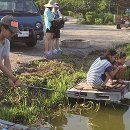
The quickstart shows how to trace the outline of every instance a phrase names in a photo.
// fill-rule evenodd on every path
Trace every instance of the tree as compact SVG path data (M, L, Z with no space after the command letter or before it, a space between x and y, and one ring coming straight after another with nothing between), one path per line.
M60 0L59 3L60 1L63 11L64 9L72 11L76 13L81 13L84 19L86 20L86 16L85 18L86 12L93 11L94 11L98 10L99 4L101 0Z
M48 0L35 0L35 2L39 8L42 8L44 4L48 3Z

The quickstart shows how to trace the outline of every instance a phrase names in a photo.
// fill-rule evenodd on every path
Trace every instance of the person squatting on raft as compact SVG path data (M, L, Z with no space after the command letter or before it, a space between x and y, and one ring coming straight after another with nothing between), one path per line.
M1 17L0 26L0 69L7 77L8 75L9 80L8 78L10 84L16 86L20 86L22 84L20 80L12 74L12 71L10 61L9 55L10 49L10 42L11 41L7 40L16 34L21 32L20 31L18 28L18 22L13 16L8 15L4 16L2 19Z
M119 52L116 59L113 63L113 69L115 70L118 66L122 66L121 70L120 68L119 71L116 73L115 78L116 79L118 83L123 84L124 83L123 78L123 76L127 69L127 66L125 64L126 57L126 53L122 52ZM109 81L112 83L114 82L111 82L112 80Z
M121 65L117 66L113 71L113 65L112 65L115 60L115 59L117 55L117 54L116 50L112 49L108 49L110 50L107 50L104 56L99 57L94 61L89 70L87 74L87 84L91 86L93 87L91 88L101 89L105 89L106 87L106 83L107 83L109 79L113 79L113 78L117 73L120 69L125 68ZM84 87L83 89L85 89Z
M51 13L52 9L52 8L57 7L59 7L53 3L55 2L51 0L48 2L49 3L44 5L45 7L44 16L45 30L46 30L45 33L45 38L44 43L45 41L44 45L45 43L45 48L44 57L46 58L52 56L53 52L52 54L53 49L52 46L53 48L53 43L54 41L53 36L54 32L52 26L52 21L54 21L54 17L52 11Z

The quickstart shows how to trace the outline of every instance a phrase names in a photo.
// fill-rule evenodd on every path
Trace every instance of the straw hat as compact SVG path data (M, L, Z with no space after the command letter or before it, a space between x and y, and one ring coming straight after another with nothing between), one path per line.
M51 0L46 4L43 6L48 7L52 7L53 8L54 7L58 7L53 0Z

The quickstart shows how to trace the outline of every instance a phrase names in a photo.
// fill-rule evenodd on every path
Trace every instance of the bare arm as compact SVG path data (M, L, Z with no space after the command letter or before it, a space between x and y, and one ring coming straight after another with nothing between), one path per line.
M121 65L116 68L116 69L109 73L110 76L113 80L113 78L116 74L121 68L125 68L123 67L125 66Z
M116 69L109 73L108 73L111 79L113 79L114 75L115 76L119 69L117 67Z
M1 59L0 62L0 68L2 72L6 75L14 82L18 79L12 74L10 63L9 58L6 58L4 62L4 66ZM9 63L9 64L8 65L8 63Z
M9 57L5 57L4 61L4 65L5 65L7 69L8 67L8 71L9 69L11 73L12 71L10 61Z
M108 75L104 83L105 85L109 79L113 79L116 74L119 70L119 69L123 68L123 66L119 66L117 67L112 71L107 73Z

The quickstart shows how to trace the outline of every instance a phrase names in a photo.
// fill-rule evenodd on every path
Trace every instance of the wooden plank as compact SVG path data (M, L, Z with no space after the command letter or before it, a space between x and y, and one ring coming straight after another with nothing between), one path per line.
M119 101L124 98L124 95L129 91L130 87L130 81L126 82L124 83L126 84L121 84L117 83L113 84L113 88L107 90L103 89L105 90L100 90L100 91L96 89L94 89L85 82L87 81L83 81L75 86L77 86L77 87L81 88L85 87L86 88L85 90L81 89L79 90L74 87L68 90L67 89L67 93L66 91L68 97L73 98L81 98L86 99L101 100L117 101Z
M110 91L116 92L120 91L125 88L128 84L129 83L120 84L116 82L115 84L111 85L111 88L109 89L104 89L99 91L107 91L108 93L108 91L112 92ZM82 82L78 84L73 88L77 89L76 88L80 90L87 90L85 91L89 90L94 91L98 91L98 89L92 88L93 87L89 85L85 82L87 81L82 81ZM108 87L108 84L107 85ZM86 89L83 89L84 88Z

